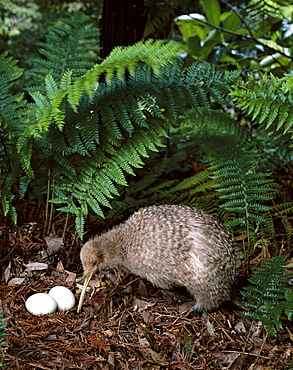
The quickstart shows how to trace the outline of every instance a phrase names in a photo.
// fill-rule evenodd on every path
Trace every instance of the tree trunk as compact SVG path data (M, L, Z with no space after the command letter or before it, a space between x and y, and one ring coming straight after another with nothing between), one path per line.
M101 45L102 49L100 55L103 59L108 56L112 49L116 46L126 46L131 45L142 39L147 19L147 9L144 5L144 0L104 0L103 5L103 10L101 24Z

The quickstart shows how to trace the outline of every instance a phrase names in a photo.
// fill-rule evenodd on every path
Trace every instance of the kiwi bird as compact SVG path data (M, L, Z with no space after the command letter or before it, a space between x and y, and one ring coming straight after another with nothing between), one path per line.
M78 307L79 313L83 302L87 286L93 274L115 268L130 272L148 280L155 286L168 290L177 286L183 286L197 301L191 310L208 312L216 309L225 301L230 299L231 291L236 275L234 243L231 236L223 225L213 217L207 213L191 207L178 205L163 205L144 208L136 212L125 222L102 234L91 239L82 247L80 256L84 272L84 283Z

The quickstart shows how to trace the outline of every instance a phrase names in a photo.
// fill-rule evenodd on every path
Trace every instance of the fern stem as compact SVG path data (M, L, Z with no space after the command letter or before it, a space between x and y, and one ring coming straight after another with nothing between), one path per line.
M252 320L249 330L249 331L247 335L246 340L244 344L244 346L242 350L239 366L239 370L241 370L242 369L243 361L246 350L248 343L249 340L252 332L252 328L253 324L254 321Z
M257 363L260 357L260 355L263 349L265 343L268 336L268 332L266 330L266 333L261 345L259 352L254 365L252 370L255 370L257 365Z
M66 218L64 227L62 235L62 239L66 238L65 237L66 230L68 225L69 218L69 214L67 211L66 216Z
M250 241L251 241L249 229L249 223L248 214L246 214L246 225L247 235L248 251L250 251L250 246L251 248Z
M48 235L51 228L53 215L54 210L54 206L51 202L50 209L50 213L48 223L48 231L47 229ZM53 200L53 197L52 198Z
M52 202L50 205L50 209L49 210L50 196L51 183L50 176L50 170L51 172L50 168L48 172L47 192L46 202L45 213L45 222L44 231L45 235L48 235L50 231L51 227L53 214L54 210L54 206ZM53 192L52 194L52 200L53 198Z
M46 236L48 231L48 226L49 208L50 190L50 170L49 168L48 175L47 190L46 204L45 209L45 221L44 232Z

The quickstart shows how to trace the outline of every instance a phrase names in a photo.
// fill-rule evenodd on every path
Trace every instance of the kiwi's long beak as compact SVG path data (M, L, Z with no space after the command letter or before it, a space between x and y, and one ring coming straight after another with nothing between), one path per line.
M77 312L78 313L80 312L84 299L86 291L88 285L90 280L91 280L93 273L91 273L91 274L86 277L85 276L84 283L81 293L78 305Z

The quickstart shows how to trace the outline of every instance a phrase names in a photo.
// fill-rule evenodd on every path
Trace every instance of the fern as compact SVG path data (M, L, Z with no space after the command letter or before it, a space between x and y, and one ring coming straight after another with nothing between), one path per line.
M126 218L129 214L138 209L153 204L162 204L172 202L171 197L174 191L174 185L179 181L176 179L170 179L166 180L166 176L170 177L172 172L178 168L180 162L185 160L185 153L180 152L171 158L162 158L154 154L150 154L149 158L146 159L144 168L137 170L135 179L131 176L127 179L128 185L127 187L119 187L119 196L115 197L111 203L111 209L107 211L105 221L99 220L99 224L101 224L115 218L115 221L121 221Z
M237 121L236 118L232 117L226 112L214 109L203 109L199 107L188 110L183 118L180 128L175 133L177 141L182 139L182 135L188 136L187 141L192 145L202 146L201 144L207 140L212 135L226 135L230 137L235 137L241 146L246 140L249 140L249 136L246 128Z
M23 94L12 94L11 91L16 80L22 75L22 71L14 65L17 63L5 53L0 55L0 83L1 87L0 94L0 138L1 142L0 149L0 189L1 203L4 216L5 216L9 213L15 223L17 217L15 207L11 204L14 197L11 193L11 187L16 182L20 169L20 165L19 156L16 150L16 141L21 131L25 127L24 123L28 115L25 109L26 102L23 99Z
M211 110L210 95L218 102L223 102L229 91L229 85L238 78L238 73L217 72L213 66L207 66L197 63L186 70L176 57L180 47L177 43L148 40L129 47L115 49L104 61L82 76L71 81L71 70L60 74L58 80L50 73L45 76L44 83L30 90L31 95L35 100L35 118L20 138L18 142L22 164L27 176L32 176L32 170L36 178L49 178L53 188L53 202L61 206L58 210L74 213L77 217L77 231L82 235L84 218L90 210L102 217L104 213L102 207L112 207L110 202L118 193L118 187L127 185L126 174L133 175L144 163L143 158L147 158L150 151L156 151L163 146L162 138L167 136L167 130L192 106L196 106L199 112ZM68 27L69 39L73 30ZM107 82L98 82L102 76ZM56 51L63 46L56 45ZM125 72L129 73L126 79Z
M226 211L225 218L225 222L227 226L235 226L240 225L249 231L253 225L259 223L266 224L266 214L272 208L268 205L268 201L273 198L274 190L270 185L269 173L262 173L260 169L262 152L256 148L258 143L254 138L250 137L246 128L238 123L234 118L223 112L211 110L207 111L192 109L188 113L182 124L183 129L179 135L185 134L188 138L187 143L183 148L191 145L197 148L197 152L208 162L208 170L213 181L208 184L216 190L217 194L213 196L212 202L208 208L210 212L214 213L216 207L219 207ZM221 203L215 199L218 196L222 200ZM178 146L182 151L182 146Z
M287 240L288 245L292 245L291 244L293 233L293 202L282 202L280 203L274 207L274 210L272 210L272 217L276 218L280 218L285 231L285 233Z
M281 19L286 18L292 4L291 0L265 0L267 1L261 0L251 0L246 8L247 13L252 17L259 19L261 18L263 22L266 20L271 20L277 18L277 17Z
M260 156L256 150L241 147L230 137L216 137L210 138L210 144L214 146L214 149L209 145L213 160L208 168L212 171L212 178L217 181L214 187L220 194L220 198L226 201L220 206L228 211L237 213L239 216L229 223L231 227L237 225L247 226L250 222L265 223L267 219L262 215L270 210L270 207L265 203L273 197L273 189L268 185L270 181L267 173L260 173L257 166L257 158Z
M99 35L99 30L91 25L89 18L79 11L69 18L61 18L56 26L50 27L46 42L40 42L36 44L39 46L39 51L46 59L35 59L34 62L39 67L33 69L29 74L42 84L46 76L50 74L54 80L58 81L66 72L70 71L72 80L74 80L86 73L88 69L92 68L98 59L96 54L100 49L98 45ZM61 84L60 88L63 89L65 86Z
M252 120L265 125L265 129L274 133L280 131L284 134L290 132L292 138L293 112L293 94L290 83L286 80L290 77L283 78L279 78L272 75L261 75L259 81L254 78L251 74L247 82L242 81L238 83L230 94L232 96L238 107L245 111L252 116Z
M293 314L293 293L288 286L289 281L291 277L291 273L288 269L288 264L285 260L285 256L278 256L264 262L261 267L257 269L249 280L252 285L245 287L241 293L248 301L242 301L239 305L248 310L237 313L239 315L254 321L261 321L269 334L276 336L275 326L278 328L282 328L281 316L284 312L290 321Z
M212 190L210 175L209 171L202 171L192 176L188 176L184 168L186 160L186 151L177 152L169 158L163 157L159 154L150 153L150 157L146 159L144 167L136 171L136 176L127 178L128 186L118 188L120 194L111 201L111 208L107 212L104 220L98 217L98 225L102 228L106 228L111 221L121 222L137 209L151 205L162 204L185 204L198 207L204 209L208 202L209 197L207 192ZM182 174L178 176L178 168ZM179 177L184 177L181 181Z
M2 308L0 308L0 349L6 344L3 340L6 335L6 332L5 334L4 330L6 326L6 325L4 321L2 312L3 312ZM6 368L6 366L0 359L0 368Z

